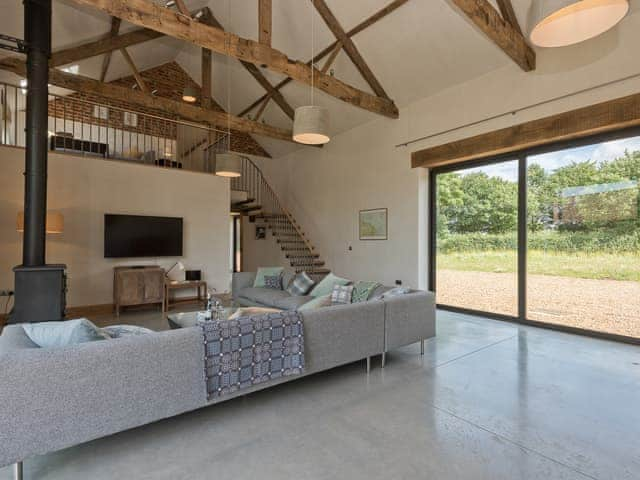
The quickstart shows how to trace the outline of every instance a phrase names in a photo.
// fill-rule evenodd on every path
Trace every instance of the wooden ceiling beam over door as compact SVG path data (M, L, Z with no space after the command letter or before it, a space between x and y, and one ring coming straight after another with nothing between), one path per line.
M112 55L112 51L110 51L105 54L101 68L100 81L104 82L106 77L107 72L109 67ZM117 36L121 25L121 19L112 16L111 23L111 28L109 33L106 38L112 38Z
M347 32L347 37L352 37L384 18L409 1L410 0L394 0L387 5ZM319 62L321 59L335 51L338 46L339 42L335 41L315 55L313 59L307 62L308 65ZM269 94L265 94L259 98L239 113L239 116L244 116L262 103L266 99ZM274 86L275 90L279 90L294 80L288 77ZM339 53L340 48L337 49Z
M227 128L228 124L232 130L269 137L290 142L293 142L292 131L275 127L234 116L222 111L207 109L166 98L143 93L139 91L111 84L101 82L84 76L67 73L54 68L49 68L49 82L58 87L75 91L93 94L110 99L115 99L139 106L162 111L169 116L173 115L197 123L207 123L220 128ZM0 61L0 69L10 71L22 76L26 76L26 63L18 58L6 58Z
M355 106L391 118L398 118L399 114L398 109L392 101L362 91L303 63L290 59L280 51L259 43L199 22L176 13L149 0L73 0L79 4L94 7L108 14L137 25L155 30L222 54L258 65L264 65L271 70L288 76L302 83L309 85L314 84L317 88L338 99Z
M272 44L272 0L258 0L259 6L259 23L258 21L259 29L259 43L270 47Z
M412 167L422 167L431 168L509 153L561 141L574 140L596 134L614 131L629 127L640 126L640 93L629 96L604 102L491 132L418 151L412 153Z
M324 0L311 0L316 9L336 38L342 45L342 47L363 77L378 97L389 99L389 98L382 86L362 56L352 40L347 34Z
M499 47L525 71L531 71L535 69L536 63L536 56L535 52L528 44L519 29L516 30L508 20L503 19L499 12L486 0L451 0L465 15Z

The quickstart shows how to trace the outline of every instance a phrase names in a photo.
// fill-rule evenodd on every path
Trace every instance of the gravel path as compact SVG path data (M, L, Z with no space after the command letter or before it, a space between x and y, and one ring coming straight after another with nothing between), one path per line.
M640 338L640 282L607 280L597 280L555 276L537 275L528 275L528 318L533 320L611 333ZM439 270L437 277L437 302L443 304L509 315L517 315L517 292L516 275L512 273L500 273L446 270Z

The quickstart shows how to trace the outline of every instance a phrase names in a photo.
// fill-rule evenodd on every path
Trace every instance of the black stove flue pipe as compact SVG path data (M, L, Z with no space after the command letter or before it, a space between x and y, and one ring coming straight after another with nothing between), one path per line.
M25 182L23 255L23 266L40 266L45 264L46 215L47 207L48 103L48 64L51 53L51 0L24 0L24 33L27 50L27 92L26 125Z

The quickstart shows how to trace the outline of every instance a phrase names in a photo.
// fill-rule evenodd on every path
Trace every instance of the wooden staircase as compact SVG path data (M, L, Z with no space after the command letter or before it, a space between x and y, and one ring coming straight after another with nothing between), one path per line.
M242 157L242 176L231 179L231 189L232 193L231 212L243 216L247 216L249 220L265 226L267 230L267 234L273 236L280 247L289 266L298 273L304 271L317 282L330 272L309 239L291 213L286 209L264 177L261 171L249 158Z

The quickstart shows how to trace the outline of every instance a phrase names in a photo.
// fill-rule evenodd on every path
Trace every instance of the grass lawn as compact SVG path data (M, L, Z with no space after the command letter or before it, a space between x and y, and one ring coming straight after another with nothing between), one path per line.
M528 254L528 273L533 274L581 278L640 281L640 255L624 254L591 253L569 254L530 250ZM452 270L493 272L500 273L515 272L517 268L517 256L515 251L474 251L442 254L438 252L437 259L437 268Z

